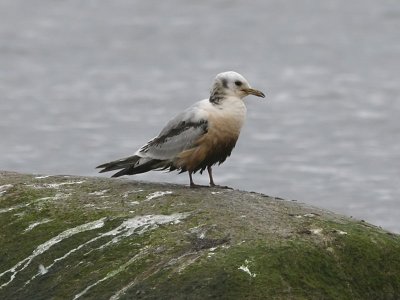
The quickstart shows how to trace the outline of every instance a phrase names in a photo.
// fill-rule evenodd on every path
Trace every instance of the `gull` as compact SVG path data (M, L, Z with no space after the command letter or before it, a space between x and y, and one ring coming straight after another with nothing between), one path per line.
M198 171L202 172L207 169L209 176L209 183L211 187L216 186L212 174L212 165L223 163L230 155L237 141L246 116L246 108L243 98L249 95L254 95L260 97L265 97L264 93L251 87L247 80L240 74L232 71L228 71L217 75L212 85L209 98L197 102L179 114L167 123L158 136L150 140L131 156L103 164L96 167L102 169L99 173L118 170L112 177L137 174L147 172L151 170L177 170L181 172L188 172L190 181L190 187L199 187L193 182L192 174Z

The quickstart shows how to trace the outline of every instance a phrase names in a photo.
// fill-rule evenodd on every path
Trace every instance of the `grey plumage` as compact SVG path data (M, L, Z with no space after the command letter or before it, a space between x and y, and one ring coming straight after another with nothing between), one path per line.
M99 173L123 169L111 176L116 177L126 175L130 175L142 173L156 169L168 169L171 171L178 168L174 165L174 159L176 155L187 149L194 147L195 143L201 136L207 132L208 124L207 120L196 117L197 103L196 103L170 121L162 130L159 135L148 142L144 145L132 156L96 166L102 169Z

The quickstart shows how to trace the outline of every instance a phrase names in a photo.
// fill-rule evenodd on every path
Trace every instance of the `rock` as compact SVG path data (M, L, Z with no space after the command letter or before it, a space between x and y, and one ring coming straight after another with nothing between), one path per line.
M40 176L0 172L0 299L279 299L400 299L400 237L369 224L296 202L283 200L257 193L215 188L191 189L182 185L147 183L129 180L68 176Z

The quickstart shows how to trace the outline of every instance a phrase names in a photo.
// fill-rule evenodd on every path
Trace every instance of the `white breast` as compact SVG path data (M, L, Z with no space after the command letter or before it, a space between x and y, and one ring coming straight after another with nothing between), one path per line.
M238 136L246 118L246 113L247 109L244 103L241 99L234 97L230 97L223 100L222 103L216 105L211 103L210 102L208 108L207 106L207 111L209 114L208 118L210 127L217 127L216 130L221 130L226 132L226 133Z

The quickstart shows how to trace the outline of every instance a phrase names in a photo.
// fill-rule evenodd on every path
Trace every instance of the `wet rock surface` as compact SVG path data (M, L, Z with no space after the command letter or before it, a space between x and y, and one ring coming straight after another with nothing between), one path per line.
M373 225L302 204L256 193L225 189L209 188L190 189L181 185L147 183L128 180L72 176L45 176L0 172L0 299L205 299L210 298L231 299L308 298L395 299L400 297L400 238Z

